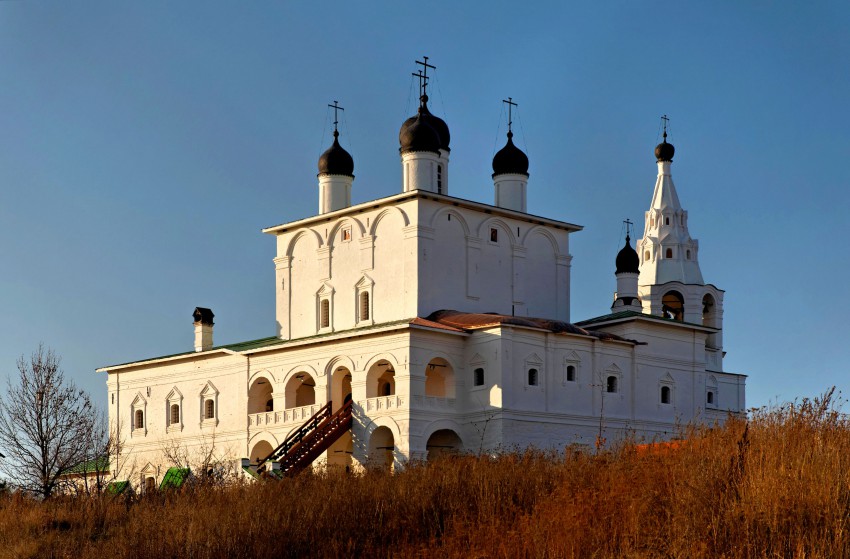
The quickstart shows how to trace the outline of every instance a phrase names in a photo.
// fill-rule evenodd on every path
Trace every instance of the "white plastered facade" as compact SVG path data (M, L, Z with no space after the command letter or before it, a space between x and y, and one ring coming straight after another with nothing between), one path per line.
M407 180L399 194L263 230L277 238L274 293L276 328L269 338L99 369L108 375L110 421L121 430L123 475L135 482L151 476L158 482L168 465L165 449L181 447L191 456L213 449L220 460L260 459L330 400L336 410L348 395L354 403L354 426L316 462L339 466L399 466L450 452L488 452L532 446L547 449L612 442L628 434L648 441L676 436L678 425L692 421L716 422L745 410L745 376L722 371L722 291L703 281L687 222L670 177L670 162L659 163L659 176L643 236L636 246L642 263L637 287L644 312L617 312L564 327L570 320L570 237L581 226L440 194L433 188L407 189ZM677 319L663 318L663 296L674 288L684 297L684 312ZM452 324L434 317L446 308L473 316L465 325ZM666 266L675 258L656 258L668 248L676 249L676 274ZM441 178L447 191L448 157ZM707 312L702 304L708 294L714 303ZM212 417L208 417L207 399L214 399ZM522 317L537 317L550 321L524 322ZM489 324L482 313L497 313ZM141 425L136 424L138 410L145 416ZM179 418L172 417L173 405L179 406Z

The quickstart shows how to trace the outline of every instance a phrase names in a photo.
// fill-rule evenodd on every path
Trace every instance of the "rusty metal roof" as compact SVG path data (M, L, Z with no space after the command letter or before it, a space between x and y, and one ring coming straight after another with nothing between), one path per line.
M518 326L538 329L556 333L564 333L580 335L606 340L612 340L634 342L610 333L598 331L589 331L570 323L556 320L530 317L521 317L489 313L468 313L452 310L440 310L429 315L426 320L455 328L466 330L471 330L497 326Z

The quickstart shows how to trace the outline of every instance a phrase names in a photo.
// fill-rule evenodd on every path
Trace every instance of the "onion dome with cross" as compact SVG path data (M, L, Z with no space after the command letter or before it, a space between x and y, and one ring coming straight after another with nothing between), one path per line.
M512 129L512 107L518 105L509 97L504 103L508 104L509 113L508 122L507 142L505 146L495 154L492 164L493 170L493 177L504 174L517 174L529 176L528 172L529 162L527 155L521 150L515 146L512 140L513 136Z
M428 57L424 57L424 62L416 61L416 63L422 65L423 69L412 75L419 78L420 100L420 106L416 115L405 120L400 129L399 136L400 149L402 153L413 151L429 151L439 153L440 149L446 152L450 152L450 133L447 124L441 119L430 112L427 105L429 98L427 94L428 77L427 72L429 68L435 69L435 66L428 64Z
M665 161L672 161L675 151L675 149L673 145L667 142L667 123L668 119L665 114L662 118L664 130L663 133L663 142L657 145L654 152L658 162Z
M354 164L352 156L341 146L338 140L339 135L338 128L337 110L343 110L334 100L334 105L328 105L335 110L334 130L333 134L334 138L332 146L321 155L318 161L318 175L343 175L353 177Z
M626 273L639 274L640 258L636 251L630 244L630 236L627 234L625 238L625 245L618 253L616 257L616 274Z

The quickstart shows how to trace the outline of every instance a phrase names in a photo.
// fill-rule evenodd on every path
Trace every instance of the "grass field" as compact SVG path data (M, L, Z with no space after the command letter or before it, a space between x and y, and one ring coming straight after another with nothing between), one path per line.
M59 498L43 503L16 496L0 499L0 557L138 558L405 557L641 557L769 557L850 558L850 421L835 408L831 393L819 399L753 412L749 421L731 420L719 429L688 429L681 444L646 448L626 443L616 449L600 452L571 452L555 456L532 452L505 454L496 458L465 456L412 467L393 475L377 472L360 475L310 474L287 480L221 488L197 487L139 498Z

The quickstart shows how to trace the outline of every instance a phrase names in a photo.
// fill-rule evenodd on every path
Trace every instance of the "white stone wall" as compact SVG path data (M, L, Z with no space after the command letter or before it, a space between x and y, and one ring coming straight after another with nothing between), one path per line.
M415 197L367 208L360 207L278 233L278 255L275 261L278 334L282 339L293 339L362 326L427 315L439 309L454 309L472 312L493 312L569 320L569 276L570 262L568 232L564 229L449 204L446 199L433 200ZM371 305L369 320L359 320L358 294L363 291L368 291ZM321 299L328 299L330 318L328 326L322 325Z

